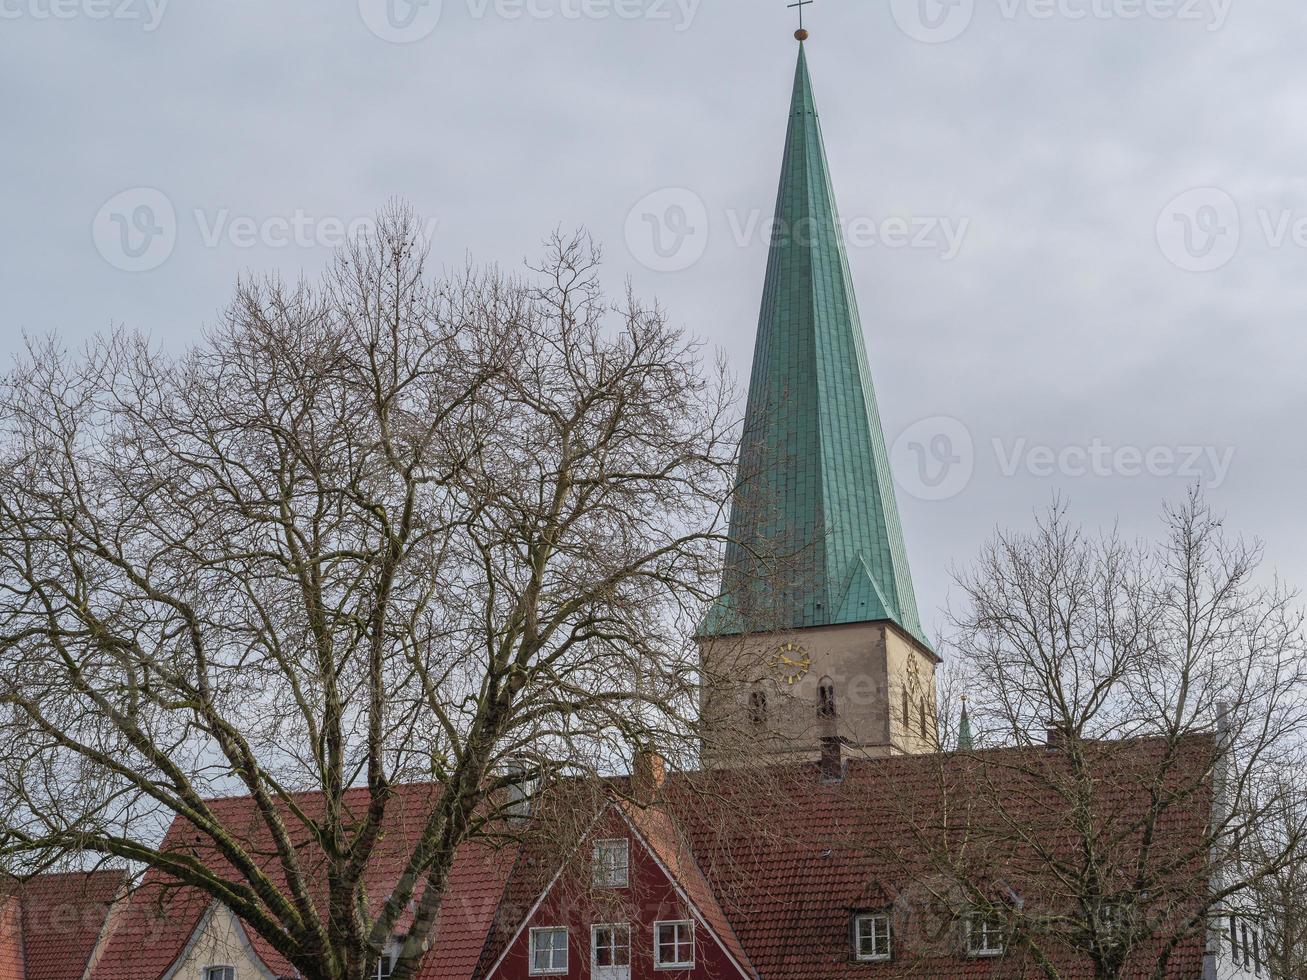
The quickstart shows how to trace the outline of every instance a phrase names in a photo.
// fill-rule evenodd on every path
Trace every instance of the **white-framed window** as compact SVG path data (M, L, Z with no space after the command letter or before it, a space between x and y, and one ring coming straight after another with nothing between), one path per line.
M864 962L886 961L891 959L892 952L890 915L881 913L862 913L855 915L853 923L853 946L855 959Z
M629 839L624 839L599 840L594 844L592 869L592 883L596 888L624 888L629 886Z
M654 926L654 951L655 967L659 969L686 968L693 967L695 962L694 923L689 920L657 922Z
M1002 923L994 917L976 913L966 919L966 948L969 956L999 956L1005 951L1005 931Z
M568 930L564 927L544 927L530 929L530 975L565 974L569 969L568 950Z
M626 924L598 924L592 926L592 968L598 970L619 967L629 967L631 963L631 933L630 926Z
M224 965L215 965L206 967L203 972L203 980L235 980L236 971L234 966Z
M1126 909L1122 905L1114 903L1104 903L1097 908L1097 920L1100 942L1110 945L1121 945L1127 939L1129 932Z
M394 967L399 955L400 947L396 942L387 945L379 957L373 976L373 980L389 980L394 970Z

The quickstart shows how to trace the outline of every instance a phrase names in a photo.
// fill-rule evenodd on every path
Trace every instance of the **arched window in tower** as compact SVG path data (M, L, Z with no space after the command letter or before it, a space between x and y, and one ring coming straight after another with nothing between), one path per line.
M819 684L819 690L818 717L825 719L834 719L837 713L834 681L828 677L823 677Z
M919 709L921 734L923 738L929 738L929 731L928 727L926 701L924 697L920 700Z
M759 729L764 728L767 723L767 697L766 693L759 684L755 684L749 698L749 721L752 726Z
M912 724L911 720L910 701L909 694L905 686L902 691L902 716L903 726L905 733L910 733Z

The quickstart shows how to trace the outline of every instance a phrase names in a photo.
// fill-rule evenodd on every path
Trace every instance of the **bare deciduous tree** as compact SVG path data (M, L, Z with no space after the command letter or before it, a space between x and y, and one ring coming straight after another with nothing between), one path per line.
M5 382L0 407L0 782L2 849L13 861L46 862L62 854L91 853L151 866L222 901L313 980L366 977L408 910L413 914L393 976L412 977L430 940L454 852L463 840L509 832L500 818L510 783L606 771L638 744L688 759L696 746L697 658L685 641L716 587L722 518L733 462L732 399L720 371L704 370L696 347L653 306L605 301L586 239L553 238L543 263L521 279L477 269L437 282L428 277L413 215L392 207L374 236L343 251L319 285L243 282L221 324L199 345L173 357L122 331L71 357L54 342L37 344ZM363 885L396 785L420 779L435 787L421 830L393 893L368 896ZM276 860L252 853L205 799L234 791L251 795ZM158 847L162 825L181 816L226 862L221 868ZM322 805L307 813L295 793L320 792ZM366 786L365 807L350 807L345 791Z
M1048 978L1060 977L1067 956L1092 961L1096 977L1163 976L1176 950L1220 921L1254 907L1257 889L1291 866L1307 838L1301 799L1307 712L1307 647L1296 597L1277 585L1259 585L1260 548L1226 536L1198 490L1165 515L1165 536L1155 545L1125 543L1117 535L1093 536L1073 526L1063 505L1056 503L1031 533L998 533L974 565L956 576L962 599L953 616L952 660L967 667L977 741L993 749L968 758L966 798L983 804L943 808L948 814L919 825L933 865L976 908L1001 920L1012 942L1024 948ZM1003 883L1003 889L978 890L983 881Z
M1285 806L1275 818L1264 822L1246 843L1251 863L1268 865L1268 873L1259 880L1243 903L1263 926L1261 951L1270 975L1278 980L1301 980L1307 976L1307 841L1295 834L1295 829L1305 821L1302 811L1307 808L1307 795L1291 779L1284 789Z

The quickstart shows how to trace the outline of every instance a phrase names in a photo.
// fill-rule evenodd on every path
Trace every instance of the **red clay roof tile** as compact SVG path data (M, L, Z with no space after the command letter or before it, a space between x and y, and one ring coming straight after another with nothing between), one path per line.
M815 764L769 768L765 787L750 774L715 772L668 777L668 811L622 806L633 826L674 877L734 958L765 980L860 980L876 975L875 967L851 962L848 936L851 912L908 902L930 882L930 857L920 849L947 807L971 806L982 823L996 814L984 808L994 795L975 756L902 757L851 762L842 784L823 784ZM457 854L431 952L419 980L477 980L551 878L554 869L511 846L498 850L467 843ZM177 957L209 903L193 889L181 888L150 872L119 918L92 980L156 980ZM403 787L378 858L368 875L369 895L386 895L413 840L432 787ZM1018 956L972 960L953 952L912 962L911 974L945 979L1022 976L1029 965ZM1049 796L1009 775L1006 801L1033 827L1066 845ZM1104 800L1124 811L1139 807L1143 786L1130 780L1131 759L1148 766L1149 743L1123 747L1121 778L1109 783ZM230 827L243 828L257 847L263 836L249 800L220 801ZM1203 795L1170 816L1164 833L1193 836L1206 818ZM1201 971L1203 938L1196 934L1178 949L1169 975L1195 978ZM284 960L250 929L255 950L276 973L290 971ZM985 764L1037 760L1048 755L1036 748L1023 755L985 757ZM991 853L987 873L998 888L1008 857ZM1060 962L1067 980L1088 976L1088 963ZM173 825L168 846L190 844L185 826ZM1188 748L1196 754L1212 749L1205 740Z
M126 873L121 870L101 870L90 872L45 873L23 881L11 881L0 898L0 980L80 980L102 935L110 908L126 882Z

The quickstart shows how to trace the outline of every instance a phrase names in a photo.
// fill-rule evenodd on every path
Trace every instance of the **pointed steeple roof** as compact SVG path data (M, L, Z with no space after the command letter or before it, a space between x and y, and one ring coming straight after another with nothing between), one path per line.
M965 694L962 698L962 705L957 742L957 751L972 751L974 746L972 732L967 707L967 700Z
M805 51L801 44L794 84L790 117L741 448L739 483L732 510L722 596L703 625L705 635L747 633L890 620L926 645L910 575L890 470Z

